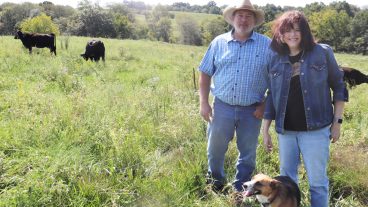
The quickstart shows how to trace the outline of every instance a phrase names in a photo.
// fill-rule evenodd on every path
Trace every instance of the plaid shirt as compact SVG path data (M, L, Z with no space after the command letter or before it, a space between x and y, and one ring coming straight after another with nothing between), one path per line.
M267 64L270 57L270 39L263 35L253 32L249 39L243 43L233 39L232 31L218 36L212 41L199 67L199 71L200 71L212 77L211 91L214 96L224 102L233 105L247 106L263 100L267 86Z

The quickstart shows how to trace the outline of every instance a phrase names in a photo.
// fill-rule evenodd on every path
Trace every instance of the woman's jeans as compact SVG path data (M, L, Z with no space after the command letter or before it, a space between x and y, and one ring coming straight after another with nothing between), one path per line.
M255 106L233 106L225 103L215 98L213 109L213 118L211 123L209 123L208 130L208 144L207 148L208 162L208 174L214 181L218 185L224 184L226 175L224 169L225 154L228 148L228 144L234 138L234 132L236 132L236 142L239 153L238 159L236 165L236 176L233 184L237 191L243 191L242 184L251 179L251 176L255 168L256 154L256 149L258 142L258 137L262 120L256 118L253 114L256 108Z
M310 190L311 200L311 207L328 207L329 181L327 175L327 166L329 158L330 132L330 126L318 130L301 132L293 131L287 131L283 134L278 134L279 146L280 168L280 174L288 176L298 183L298 168L301 159L300 156L301 154L304 164L307 173Z

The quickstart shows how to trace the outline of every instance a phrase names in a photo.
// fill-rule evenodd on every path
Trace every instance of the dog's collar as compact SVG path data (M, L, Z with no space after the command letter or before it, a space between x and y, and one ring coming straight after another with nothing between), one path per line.
M270 207L271 203L275 200L278 194L278 193L267 202L263 203L261 203L263 207Z
M266 202L268 203L261 203L263 207L269 207L270 206L270 202Z

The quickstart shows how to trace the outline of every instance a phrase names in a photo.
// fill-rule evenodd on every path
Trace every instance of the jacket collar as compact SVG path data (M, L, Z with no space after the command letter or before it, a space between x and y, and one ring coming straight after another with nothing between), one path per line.
M290 63L289 59L289 55L282 55L280 58L281 62L284 63ZM303 62L305 58L306 55L304 49L302 52L302 57L301 55L300 61Z

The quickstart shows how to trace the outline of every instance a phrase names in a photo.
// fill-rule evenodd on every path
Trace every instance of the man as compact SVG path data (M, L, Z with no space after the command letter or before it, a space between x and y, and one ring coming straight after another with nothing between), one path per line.
M253 31L255 27L261 24L264 20L264 12L254 9L249 0L245 0L239 6L230 6L225 9L223 13L225 20L234 28L229 32L218 36L211 43L199 67L200 75L200 113L204 120L208 122L208 144L207 148L208 162L208 182L213 184L213 189L220 192L226 182L226 177L224 169L225 154L228 148L228 144L232 140L235 131L237 139L236 141L239 155L236 165L236 176L233 185L236 191L241 192L243 183L251 179L251 175L255 168L256 150L264 107L263 101L267 85L266 81L267 77L266 65L268 61L270 39ZM209 94L210 90L214 98L213 110L209 103Z

